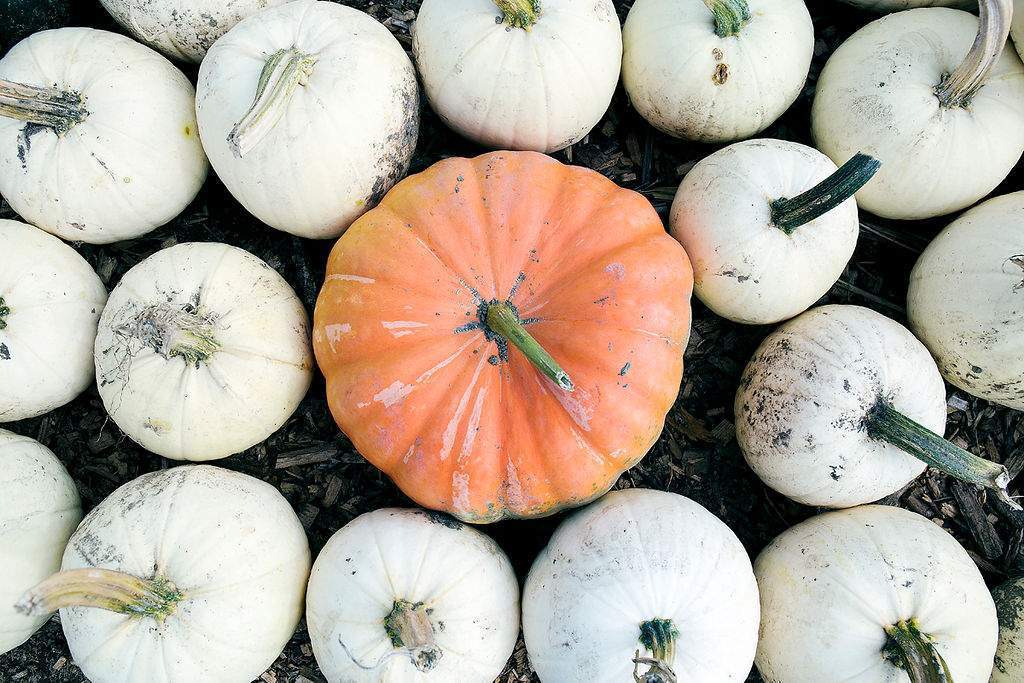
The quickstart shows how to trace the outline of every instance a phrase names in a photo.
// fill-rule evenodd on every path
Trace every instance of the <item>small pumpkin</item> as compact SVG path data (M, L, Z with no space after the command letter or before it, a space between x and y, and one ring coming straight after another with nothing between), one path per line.
M988 194L1005 178L1024 152L1024 65L1013 49L1004 49L1009 28L1011 0L981 0L981 19L961 10L931 7L914 9L885 16L857 31L832 54L820 75L812 109L812 131L817 147L838 163L861 151L882 161L881 171L857 194L858 205L880 216L897 219L919 219L947 214L965 208Z
M197 63L201 61L213 43L242 19L266 7L281 4L287 0L165 0L99 0L104 7L133 37L172 58Z
M487 536L441 513L389 508L362 514L333 535L315 561L307 593L307 623L317 664L329 681L359 682L441 680L447 683L491 683L500 675L513 650L519 633L519 586L510 562L498 545Z
M196 130L194 88L183 73L156 52L122 35L86 28L67 28L37 33L15 46L0 62L0 191L15 211L28 222L68 240L102 244L140 236L172 220L194 199L207 176L208 164Z
M0 0L0 24L3 28L0 38L0 56L19 41L38 31L66 26L71 21L70 0Z
M735 322L766 325L790 318L809 308L836 283L854 252L859 232L858 210L852 195L874 175L880 163L866 155L856 155L839 169L826 155L798 143L767 138L737 143L709 155L688 172L675 196L670 217L671 234L684 246L694 265L695 294L714 312Z
M247 683L260 676L280 654L301 617L303 596L310 568L310 552L303 528L289 504L273 486L249 476L210 466L186 466L145 474L117 489L87 515L68 542L60 571L29 590L18 603L18 610L34 616L58 611L73 659L92 683L135 681L216 681L226 683Z
M419 98L414 67L400 44L383 25L362 11L331 2L302 0L263 10L239 23L212 47L200 67L196 108L202 139L217 174L234 197L257 218L272 227L309 239L336 238L406 173L418 138Z
M930 465L964 481L986 487L1012 507L1020 508L1005 492L1010 479L1005 467L978 457L941 438L946 420L945 385L928 351L905 327L878 313L858 306L832 305L815 308L783 325L765 339L743 373L735 404L737 440L749 465L768 486L805 505L847 507L874 501L901 489Z
M912 328L933 354L945 379L968 393L1019 410L1024 410L1024 232L1024 192L1016 192L991 199L965 213L939 234L921 255L911 274L908 298L908 314Z
M413 31L413 51L430 103L447 125L463 136L492 148L555 152L583 139L606 113L618 83L622 52L622 35L613 0L423 0Z
M741 543L727 526L700 505L680 495L656 490L630 489L613 492L563 521L535 562L527 578L523 598L523 629L530 660L542 682L589 681L611 683L633 679L647 683L671 683L675 681L746 681L756 648L759 619L758 593L749 558Z
M49 449L32 439L0 429L0 545L4 550L0 562L0 655L22 644L46 622L48 615L28 617L16 611L13 606L22 593L59 569L65 545L82 517L81 505L75 485L62 464Z
M282 426L299 405L311 383L312 367L307 314L293 290L279 274L254 255L229 245L213 243L184 243L157 252L128 271L113 291L101 318L95 345L96 374L104 407L121 430L147 450L177 460L204 461L226 457L261 442Z
M655 443L679 389L690 320L691 269L684 250L665 231L653 207L641 195L621 188L597 173L530 152L496 152L472 159L449 158L402 182L339 240L332 251L314 319L314 350L327 382L328 401L336 421L364 456L390 476L416 502L472 522L545 515L598 498Z
M864 683L887 681L986 683L991 673L997 638L996 612L985 582L970 556L948 533L923 516L896 507L872 505L818 515L780 534L758 557L754 566L761 598L761 622L756 664L768 683L814 683L837 680Z
M92 353L99 318L107 298L106 289L93 269L74 249L52 235L23 223L0 219L0 339L0 423L16 421L41 415L68 403L91 384L94 376Z
M705 142L727 142L750 137L770 126L798 97L806 80L814 48L813 26L804 0L638 0L631 6L623 31L623 83L633 105L642 116L660 130L672 136Z
M1024 679L1024 578L1017 578L1006 581L992 590L992 595L998 616L999 630L998 644L995 656L995 664L989 683L1016 683Z

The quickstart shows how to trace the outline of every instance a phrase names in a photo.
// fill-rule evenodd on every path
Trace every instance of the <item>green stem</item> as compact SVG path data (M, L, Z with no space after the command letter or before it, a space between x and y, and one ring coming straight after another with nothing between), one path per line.
M670 619L655 618L641 624L639 641L642 646L651 653L652 657L640 657L638 652L634 659L634 679L639 683L676 683L677 678L672 668L675 658L675 642L680 634ZM641 663L651 667L643 676L638 675L637 668Z
M267 136L286 113L288 105L298 87L306 85L313 72L317 58L293 48L278 50L266 62L259 79L254 102L249 110L228 135L228 144L235 156L242 158L247 154Z
M6 316L12 311L9 307L2 296L0 296L0 330L6 329L7 325Z
M853 196L874 176L881 166L881 162L863 153L857 153L831 175L810 189L792 198L778 198L770 203L772 222L787 234L792 234L795 229L812 221L835 208Z
M973 96L983 85L993 67L998 60L1006 43L1009 34L1012 11L1012 0L980 0L979 5L979 30L974 42L965 58L953 72L944 77L936 88L935 93L943 107L950 108L967 107Z
M886 658L907 673L911 683L952 683L953 679L946 663L934 644L931 638L921 632L915 619L904 621L884 628L888 639L883 651Z
M392 610L384 619L385 630L394 647L408 650L415 668L423 673L433 669L443 654L442 650L436 645L433 626L429 617L429 610L421 603L415 603L405 600L394 601Z
M84 101L80 93L18 83L0 79L0 116L11 118L50 128L60 135L64 134L87 118L89 113L84 107Z
M705 4L714 16L715 32L721 38L737 35L745 24L750 20L751 16L746 0L704 0Z
M177 604L185 597L170 581L164 578L143 579L118 571L94 568L87 568L59 572L45 580L24 594L15 607L20 612L29 616L44 615L72 606L97 608L137 617L150 617L161 621L173 613Z
M513 308L505 301L488 304L486 315L486 325L492 332L505 338L520 350L535 367L549 377L562 389L570 392L574 391L574 385L569 376L525 328Z
M1010 498L1007 489L1010 478L1005 466L981 458L951 443L898 411L887 401L880 399L868 414L866 422L869 434L872 438L892 444L932 466L964 482L988 488L996 496L1014 509L1020 510L1021 506Z
M503 22L514 28L520 28L529 31L538 20L541 10L541 0L493 0L495 4L503 13Z

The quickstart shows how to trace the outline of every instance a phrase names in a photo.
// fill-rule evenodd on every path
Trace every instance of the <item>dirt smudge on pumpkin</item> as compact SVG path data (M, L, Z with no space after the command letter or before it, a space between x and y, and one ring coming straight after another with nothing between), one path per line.
M11 356L9 348L6 344L0 342L0 360L10 360Z
M27 170L28 164L28 155L30 154L32 146L32 138L40 132L48 128L43 125L29 122L25 124L17 140L17 156L21 164L23 170Z
M1024 290L1024 254L1009 257L1008 261L1013 264L1021 268L1022 272L1022 281L1013 287L1013 292L1018 292Z
M729 68L727 64L723 63L719 63L716 67L714 72L712 75L712 82L716 85L724 85L728 79L729 75Z
M465 526L460 521L448 514L432 510L423 510L422 513L432 523L437 524L455 530L460 530Z
M420 119L420 96L415 76L411 69L403 86L395 94L393 110L405 113L404 119L399 126L388 135L383 142L374 146L379 155L375 165L378 170L378 175L365 201L364 208L371 208L377 205L388 191L407 174L419 135Z

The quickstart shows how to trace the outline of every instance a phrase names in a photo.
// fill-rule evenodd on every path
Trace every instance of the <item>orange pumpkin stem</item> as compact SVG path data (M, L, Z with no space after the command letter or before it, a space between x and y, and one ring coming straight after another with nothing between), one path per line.
M514 309L506 302L488 304L485 322L491 331L505 338L520 350L535 367L555 382L559 387L568 392L574 391L574 385L570 377L540 344L525 328Z

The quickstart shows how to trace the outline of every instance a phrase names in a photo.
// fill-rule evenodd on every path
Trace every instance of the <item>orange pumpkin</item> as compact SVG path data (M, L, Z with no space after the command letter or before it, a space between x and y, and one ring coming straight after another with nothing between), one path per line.
M548 515L564 507L583 504L605 493L623 471L637 462L656 441L679 388L691 314L692 269L683 248L666 233L656 212L641 195L621 188L597 173L530 152L496 152L472 159L451 158L401 182L342 236L331 254L314 321L314 350L327 382L329 405L337 422L359 451L420 505L449 512L469 523Z

